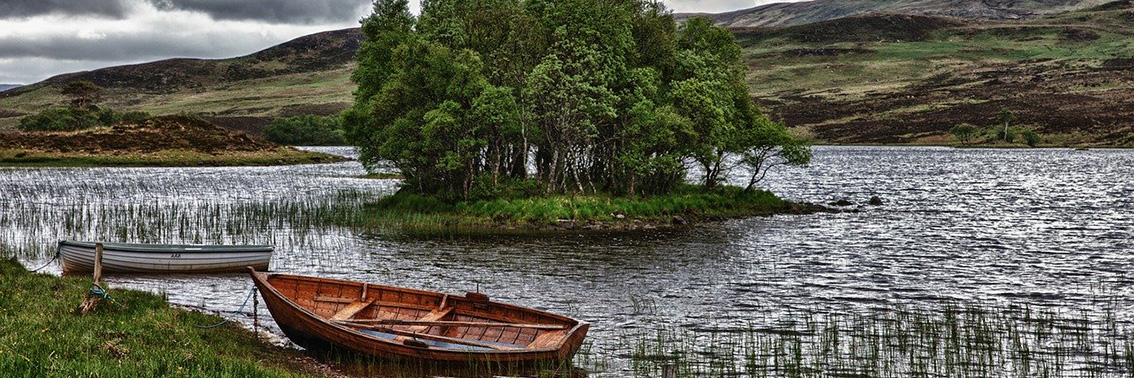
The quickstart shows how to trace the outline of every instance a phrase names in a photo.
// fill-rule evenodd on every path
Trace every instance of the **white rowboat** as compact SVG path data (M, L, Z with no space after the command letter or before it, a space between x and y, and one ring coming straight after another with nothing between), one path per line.
M249 266L262 270L267 270L273 250L272 246L174 245L103 243L102 268L104 272L135 273L217 273L246 271ZM93 272L96 243L64 240L58 243L58 252L65 274Z

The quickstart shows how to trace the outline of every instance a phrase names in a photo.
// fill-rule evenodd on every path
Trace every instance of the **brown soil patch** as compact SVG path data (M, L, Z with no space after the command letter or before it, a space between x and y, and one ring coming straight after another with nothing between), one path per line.
M1134 139L1134 59L1112 59L1096 69L1056 62L1035 62L996 64L936 76L898 92L871 94L862 99L841 100L837 97L803 96L785 96L774 102L766 102L773 117L791 126L809 126L820 140L836 143L910 143L929 136L945 135L951 127L961 123L970 123L982 126L992 125L1002 108L1010 109L1017 118L1015 125L1026 125L1046 134L1070 134L1079 133L1093 135L1097 143L1109 145L1129 145Z
M1064 41L1073 42L1088 42L1097 40L1101 38L1099 34L1090 30L1074 28L1066 28L1061 33L1061 37Z
M965 25L953 19L929 16L890 14L870 14L868 15L848 17L802 25L783 28L737 28L732 31L742 38L754 38L781 37L803 43L813 43L901 41L922 41L936 31Z
M217 154L225 152L250 152L274 150L281 146L251 137L246 134L228 131L199 118L179 116L154 117L136 124L123 124L72 132L37 132L4 134L0 139L0 149L20 149L57 152L112 153L151 153L166 150L181 150Z

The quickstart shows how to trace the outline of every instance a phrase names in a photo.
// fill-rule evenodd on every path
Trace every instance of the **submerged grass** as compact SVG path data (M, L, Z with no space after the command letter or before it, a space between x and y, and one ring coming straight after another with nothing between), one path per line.
M274 150L255 152L226 152L218 154L210 154L196 151L168 150L151 153L102 154L50 152L26 150L0 149L0 166L21 167L181 167L208 166L256 166L313 164L343 161L343 157L315 152L297 150L288 148L278 148Z
M624 338L622 348L629 351L633 375L643 377L936 377L1095 377L1129 376L1134 370L1134 330L1115 321L1113 309L1105 311L1101 319L1082 314L1065 314L1028 308L995 308L978 306L945 305L932 310L882 309L870 314L829 314L795 313L780 319L777 326L768 328L755 327L727 332L694 332L670 329Z
M161 296L137 291L109 290L114 303L102 302L91 314L81 315L74 311L86 294L90 284L89 278L65 278L29 273L16 260L2 259L0 263L0 340L0 371L5 377L82 376L121 377L150 376L279 377L321 375L303 364L300 352L271 346L258 341L252 332L232 324L210 329L200 329L197 325L218 323L219 317L173 308Z

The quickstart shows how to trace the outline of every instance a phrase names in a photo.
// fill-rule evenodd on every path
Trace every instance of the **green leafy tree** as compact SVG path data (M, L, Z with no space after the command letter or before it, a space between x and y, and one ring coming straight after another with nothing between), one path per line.
M372 163L377 159L371 146L379 142L369 139L376 135L374 129L380 126L373 124L376 120L372 115L374 108L373 99L386 84L392 74L391 68L395 50L412 37L416 20L409 10L408 0L374 0L372 14L362 20L362 32L365 38L356 54L358 67L351 76L353 82L357 84L354 106L342 113L342 120L344 131L348 138L358 146L364 163Z
M338 116L324 116L303 115L293 117L279 118L273 121L264 132L264 138L278 144L293 145L318 146L341 145L345 144L345 139L340 120Z
M1034 148L1038 145L1041 139L1040 135L1036 132L1032 130L1025 130L1021 133L1027 145Z
M99 126L108 126L120 123L140 122L150 117L149 113L136 111L121 113L108 108L98 109L89 108L85 109L77 107L56 107L43 110L39 113L21 118L19 129L23 131L72 131L86 129Z
M70 98L72 106L85 110L101 100L101 94L104 89L91 81L82 80L65 83L60 90L61 94Z
M1008 143L1013 143L1013 136L1009 129L1010 125L1016 118L1013 112L1007 108L1002 108L997 118L997 125L1003 125L1003 132L999 134L999 139L1001 139Z
M745 143L747 130L759 127L765 120L748 94L744 79L744 66L741 60L741 51L732 34L722 28L714 27L709 19L696 18L686 21L677 40L677 81L673 86L670 97L680 113L691 120L700 139L691 153L704 170L703 185L709 189L720 183L729 167L724 164L729 154L742 153L747 149Z
M766 118L748 94L740 48L730 33L703 19L690 20L681 29L661 2L649 0L424 0L420 17L413 19L403 1L378 1L363 27L366 38L354 79L359 85L355 104L343 117L349 141L359 147L362 162L368 167L391 163L403 173L405 190L452 200L527 193L538 187L545 193L613 193L633 195L666 194L681 186L687 173L686 161L695 161L705 169L704 186L715 187L728 175L730 156L737 156L761 178L774 165L807 164L810 149Z
M806 166L810 163L812 156L811 150L807 144L791 135L783 125L765 120L758 125L748 131L748 141L744 144L748 147L741 153L741 163L748 167L750 172L748 181L745 191L753 191L757 184L765 179L768 172L779 166Z
M977 126L966 123L962 123L953 127L948 131L963 145L968 145L971 140L977 135L980 130Z
M355 94L357 103L364 106L368 104L369 100L381 89L391 74L390 66L393 59L394 50L408 40L412 34L416 21L409 10L408 0L375 0L373 4L373 13L362 21L362 31L365 37L357 52L358 68L352 75L352 79L359 87Z

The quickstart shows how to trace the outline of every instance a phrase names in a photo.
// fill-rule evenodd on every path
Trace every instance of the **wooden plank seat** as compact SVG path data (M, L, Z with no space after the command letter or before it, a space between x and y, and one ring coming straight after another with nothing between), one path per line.
M373 303L376 299L372 299L364 301L362 300L358 300L354 301L334 314L331 319L335 321L349 319Z
M452 307L442 309L437 309L432 311L419 319L419 321L436 321L440 320L452 312ZM431 327L428 325L416 325L407 327L408 330L415 332L425 332Z

